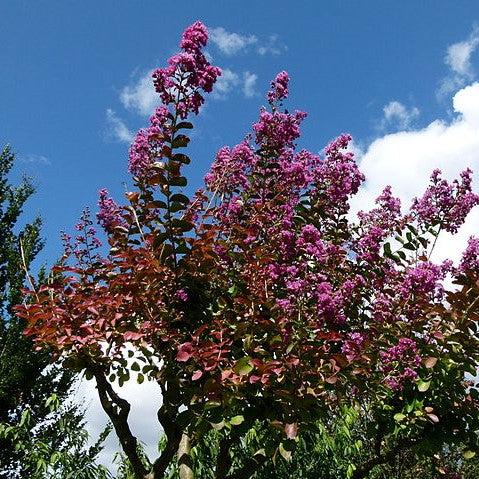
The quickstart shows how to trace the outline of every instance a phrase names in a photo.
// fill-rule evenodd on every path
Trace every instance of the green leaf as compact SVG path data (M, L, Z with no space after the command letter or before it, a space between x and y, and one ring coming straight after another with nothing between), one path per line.
M171 224L173 228L176 228L184 232L190 231L194 226L192 223L186 220L174 218L173 220L172 218Z
M240 415L239 415L232 417L229 422L231 423L230 424L235 426L238 425L242 424L244 421L244 416Z
M157 232L153 241L153 246L156 248L163 245L163 243L167 240L169 236L168 233L164 232Z
M138 384L142 384L144 381L144 375L140 373L139 373L137 377L137 382Z
M347 478L348 479L352 478L356 469L356 466L353 464L349 464L347 470L346 474Z
M404 420L407 417L404 414L400 413L396 413L393 417L393 418L396 422L400 422Z
M174 249L172 245L168 243L164 243L161 248L161 254L160 258L163 259L170 257L174 252Z
M185 205L189 204L190 200L189 199L186 195L180 193L176 193L172 195L170 199L172 202L176 202L185 204Z
M417 384L418 390L421 392L425 392L429 389L431 381L425 381L419 380Z
M233 369L235 372L241 376L247 375L248 374L254 369L251 363L251 357L250 359L249 355L238 360L236 364Z
M140 371L140 367L138 363L137 362L133 362L131 366L131 369L134 371Z
M185 177L181 176L175 176L170 178L169 179L168 184L171 186L185 187L187 184L187 180Z
M25 425L28 425L30 421L30 411L29 409L25 409L22 413L21 418L19 425L21 427Z
M191 163L190 157L184 154L178 153L174 155L173 154L172 160L179 163L186 164L186 165Z
M186 135L185 135L179 134L181 135L176 136L172 144L172 148L177 148L186 147L188 144L190 140Z
M418 234L417 229L413 226L411 224L407 224L406 226L416 237Z
M175 130L177 131L181 129L193 129L193 124L190 122L184 121L177 124Z
M279 452L284 459L289 462L292 458L292 452L288 450L286 450L283 444L284 443L280 443L279 448L278 447Z
M178 254L186 254L190 252L190 249L187 244L183 243L181 243L176 247L175 252Z
M218 431L222 429L225 425L224 421L222 421L218 423L211 423L212 428Z
M182 203L176 202L172 202L170 206L170 211L173 213L184 210L185 209L185 205Z
M463 452L463 457L467 460L469 460L473 458L476 454L476 452L475 451L467 450Z

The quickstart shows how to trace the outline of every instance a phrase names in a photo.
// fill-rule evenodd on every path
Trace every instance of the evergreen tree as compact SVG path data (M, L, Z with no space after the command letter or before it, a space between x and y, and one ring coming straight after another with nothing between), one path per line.
M82 461L92 462L94 458L85 453L82 459L83 447L86 443L82 420L83 414L68 399L74 379L72 373L51 362L51 355L48 350L35 351L31 338L24 335L25 323L14 314L13 307L22 302L22 289L27 281L31 281L26 272L44 244L40 236L41 220L37 217L30 223L22 222L22 211L27 201L35 191L33 183L26 177L16 186L10 184L8 176L14 164L15 155L7 145L0 154L0 478L11 479L15 477L51 477L48 463L54 453L53 460L59 464L68 462L65 454L75 457L77 465ZM65 473L54 477L68 477Z

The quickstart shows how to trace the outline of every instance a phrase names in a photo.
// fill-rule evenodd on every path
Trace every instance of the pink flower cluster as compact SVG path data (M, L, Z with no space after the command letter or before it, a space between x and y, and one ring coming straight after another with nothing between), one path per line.
M159 106L150 118L150 126L139 130L129 150L129 163L128 167L131 174L141 180L148 178L152 174L150 166L164 155L162 151L165 141L170 139L172 133L171 128L171 114L165 106Z
M97 215L97 220L98 222L106 232L112 232L113 228L120 225L125 225L125 222L121 216L121 210L118 204L110 197L109 197L107 189L101 189L99 192L99 198L98 203L99 209Z
M256 160L254 153L248 143L245 141L231 149L225 146L221 148L218 152L211 168L205 177L205 182L210 190L220 193L224 193L236 191L237 189L246 187L248 182L246 174L254 164Z
M398 221L401 215L401 204L400 199L393 196L392 193L391 186L387 185L384 189L380 196L376 200L377 207L368 212L359 211L358 217L363 225L368 225L366 224L374 225L388 233L398 226Z
M413 381L418 377L416 370L421 365L421 357L418 353L417 345L415 341L409 338L400 338L398 344L387 349L379 354L382 362L382 371L387 374L385 382L391 389L396 390L401 389L406 381Z
M182 52L170 58L167 67L157 69L153 74L155 89L160 95L163 105L159 106L150 119L149 127L139 130L129 150L129 172L141 181L146 180L153 175L151 166L163 157L165 144L171 141L174 135L177 118L185 119L192 112L197 114L204 101L201 92L211 92L213 86L221 72L219 68L211 65L202 52L202 48L206 45L208 38L206 27L200 22L196 22L185 30L180 45ZM171 104L172 113L168 108Z
M413 200L412 210L420 221L430 225L440 225L441 228L451 233L456 233L473 207L479 204L479 195L472 192L471 184L472 182L472 171L467 169L461 173L461 181L455 180L450 185L446 180L441 178L441 170L435 169L431 176L431 184L426 191L422 198Z
M392 232L396 228L401 224L401 209L400 200L392 195L391 187L387 186L376 200L377 207L368 212L359 211L358 218L360 219L361 233L355 244L355 249L359 260L372 264L378 260L382 243Z
M365 334L357 332L347 334L347 338L344 342L342 347L342 351L345 355L348 361L352 361L361 355L364 347L364 344L367 338Z
M253 125L253 129L256 134L256 142L263 148L272 151L281 152L284 148L294 148L294 142L300 135L300 124L308 114L302 111L297 111L293 114L276 111L272 113L265 110L261 110L259 121Z
M289 93L288 87L289 81L289 74L285 71L281 71L271 83L271 88L267 95L268 100L270 104L286 99Z
M415 298L415 300L433 295L433 299L439 299L442 297L443 289L440 282L444 279L445 272L441 266L434 264L429 261L424 261L419 263L416 267L407 270L405 275L401 283L398 287L398 294L403 300L407 300L411 298Z
M324 160L316 171L314 179L317 185L318 192L330 208L337 214L345 214L349 209L348 198L357 193L365 177L360 171L354 159L354 153L346 150L352 138L349 134L342 134L328 145L325 150L326 156Z
M62 236L63 243L65 248L65 256L73 254L79 264L83 267L87 267L91 266L92 262L99 260L99 255L95 251L102 246L101 241L97 238L97 234L96 230L93 226L93 222L91 219L91 214L89 208L86 208L82 213L79 220L75 225L75 229L78 233L75 237L74 245L71 245L71 236L64 233Z
M176 112L180 118L186 118L190 112L198 113L204 99L200 91L211 92L214 84L222 71L208 62L202 51L208 40L208 33L206 27L199 21L193 24L184 31L180 46L183 52L175 55L169 59L167 67L157 69L153 74L155 88L165 105L173 104Z
M459 271L464 274L471 273L475 274L479 274L479 238L473 236L469 238L466 249L463 254L459 266Z

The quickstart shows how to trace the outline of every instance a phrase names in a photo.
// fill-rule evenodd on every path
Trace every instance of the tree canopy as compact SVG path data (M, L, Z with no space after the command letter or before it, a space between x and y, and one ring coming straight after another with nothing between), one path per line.
M16 307L39 349L48 348L69 367L95 380L101 404L110 419L136 478L160 478L176 463L181 479L196 477L190 449L215 430L219 441L214 461L215 479L247 478L278 460L291 460L302 439L320 422L344 407L366 410L376 438L374 454L362 463L352 461L345 474L360 479L395 454L412 447L435 453L446 444L461 444L466 458L474 455L478 447L478 390L475 378L479 357L477 322L479 313L479 239L472 237L459 265L433 262L432 251L441 232L456 233L479 198L471 189L472 172L466 169L459 179L449 182L435 169L428 189L404 210L388 185L377 199L375 208L350 217L350 201L365 180L350 150L351 137L344 133L327 146L322 157L297 146L306 112L287 110L289 75L282 71L275 77L253 128L237 146L220 148L201 189L189 198L185 192L192 115L197 114L221 72L203 54L209 35L200 21L184 30L179 52L153 73L153 81L162 103L151 116L149 125L137 133L129 151L129 167L136 189L127 193L124 206L116 203L105 190L100 191L98 220L106 235L109 252L104 256L88 211L81 218L74 238L65 235L65 255L48 283L32 287L29 302ZM145 459L128 422L130 406L116 388L131 379L158 382L162 391L162 404L157 416L166 436L159 458ZM251 456L239 465L232 454L258 426L263 431Z

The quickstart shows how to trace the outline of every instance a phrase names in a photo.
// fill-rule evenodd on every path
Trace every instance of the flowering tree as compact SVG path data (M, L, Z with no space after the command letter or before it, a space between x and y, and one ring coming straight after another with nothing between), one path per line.
M478 392L475 382L465 377L476 373L479 357L477 322L479 315L479 239L471 238L460 264L432 262L431 254L440 231L456 232L479 199L471 190L471 170L463 172L460 179L448 184L436 170L426 191L405 214L387 186L371 211L359 213L356 221L349 219L349 201L365 180L348 149L350 135L342 135L327 146L323 158L296 146L305 112L285 110L289 78L285 71L277 75L267 96L268 108L262 108L251 133L239 145L220 149L201 189L190 199L182 192L187 183L183 172L190 159L186 154L191 115L197 113L221 72L201 53L208 40L205 26L198 22L185 29L178 54L153 73L154 85L163 103L152 115L149 126L139 131L129 151L129 167L136 189L126 194L127 204L120 207L103 189L100 193L98 220L108 238L109 254L102 258L89 215L82 216L74 243L65 235L65 256L47 284L29 292L32 301L18 308L39 348L50 347L69 367L95 379L101 403L112 422L124 452L138 478L161 478L177 457L180 478L195 477L189 449L212 429L219 431L220 441L212 478L249 478L260 464L281 456L288 461L300 437L319 420L342 405L365 405L375 425L375 455L365 463L352 465L347 475L360 478L401 448L426 445L433 451L449 440L466 444L469 458L477 448ZM146 461L128 424L129 405L115 389L134 375L139 383L149 379L161 385L163 403L157 414L166 436L163 452L155 461ZM231 451L258 425L269 430L250 459L237 465ZM443 285L447 277L456 284L449 292Z

